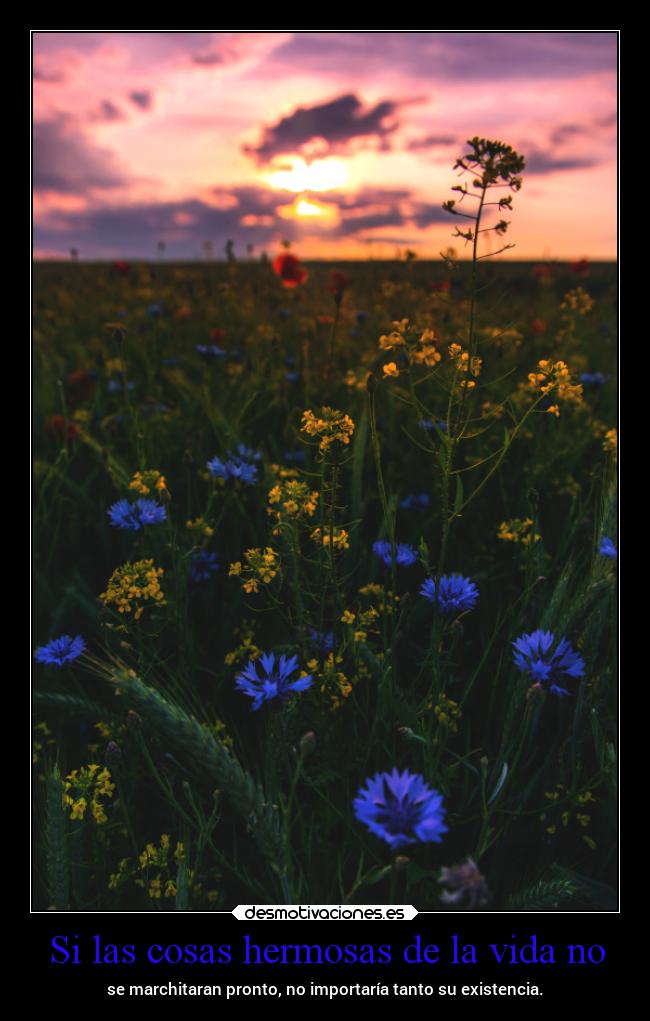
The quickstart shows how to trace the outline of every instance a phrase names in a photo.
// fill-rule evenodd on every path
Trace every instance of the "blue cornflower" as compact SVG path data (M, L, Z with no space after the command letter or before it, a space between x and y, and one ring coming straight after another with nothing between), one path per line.
M581 656L575 652L565 637L561 638L553 652L550 651L555 641L555 635L549 631L536 630L532 633L522 635L513 643L514 651L513 656L516 666L531 677L535 684L558 695L569 695L568 691L556 683L560 676L579 677L585 674L585 663Z
M437 420L436 424L432 419L423 419L420 424L427 432L436 433L436 425L439 431L446 432L447 430L447 424L445 420Z
M153 318L159 318L163 313L163 306L159 303L154 303L149 305L147 309L147 314Z
M217 557L215 553L206 550L202 550L192 555L190 573L191 579L196 582L201 582L210 580L211 576L217 571L219 566Z
M305 451L301 449L297 449L295 450L285 451L282 456L285 461L289 463L304 463L306 459Z
M453 613L473 609L479 597L478 587L469 579L459 574L446 575L439 578L439 592L436 598L436 584L433 578L426 579L419 592L432 603L437 601L442 613Z
M396 768L391 772L378 773L366 781L366 786L361 788L353 803L355 814L374 834L388 843L393 851L409 844L420 842L439 842L448 828L444 823L443 799L439 792L427 785L420 774L412 774L407 770L400 774Z
M304 691L312 685L313 679L311 675L299 677L292 681L288 678L298 669L298 661L296 656L288 658L284 655L280 656L276 667L276 657L274 653L263 654L256 660L250 660L248 666L236 677L236 688L253 699L252 710L257 711L264 702L276 699L285 703L291 693ZM261 677L258 671L258 664L262 669Z
M602 537L599 547L599 552L602 556L613 559L617 559L617 551L616 547L611 539L607 537Z
M321 653L327 654L333 651L335 645L335 641L333 632L326 632L320 633L315 629L310 629L310 644Z
M599 372L591 373L586 372L581 374L579 378L580 383L587 386L601 386L607 383L611 377L598 371Z
M395 555L396 563L401 566L412 566L418 559L419 555L415 548L407 544L403 544L395 543ZM392 555L390 542L383 540L378 540L373 545L373 549L375 553L387 566L391 566L392 562Z
M300 380L300 376L299 372L293 371L285 373L285 378L287 382L291 383L295 383Z
M83 638L79 635L73 638L67 634L50 641L47 645L37 648L34 655L36 660L42 663L60 666L77 658L86 649L86 644Z
M258 469L256 465L247 462L241 457L229 453L224 461L217 457L207 462L208 469L213 476L222 478L226 480L232 479L241 481L247 484L252 484L256 482Z
M225 350L214 344L208 345L198 344L194 347L198 353L208 361L220 358L225 357Z
M237 451L240 458L255 462L260 462L262 458L262 452L254 450L253 448L249 447L242 443L237 445Z
M399 503L400 508L409 510L424 509L431 507L431 500L429 495L425 493L419 494L411 494L404 499Z
M356 320L358 323L362 323L366 320L367 316L367 312L363 310L358 310L355 315Z
M112 525L127 530L137 531L146 525L162 523L167 517L166 508L147 498L139 498L133 505L126 499L119 500L109 509L108 513Z
M107 391L112 394L121 393L124 391L124 383L122 379L110 379L107 384ZM128 382L126 388L129 392L135 390L135 383L132 382Z

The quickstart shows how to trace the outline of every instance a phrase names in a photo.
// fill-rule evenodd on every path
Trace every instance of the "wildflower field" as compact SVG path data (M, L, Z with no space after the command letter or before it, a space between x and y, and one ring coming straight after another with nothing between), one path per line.
M475 139L456 168L454 200L449 201L451 249L435 263L407 256L393 262L303 263L292 247L263 260L185 263L36 263L34 275L35 405L34 907L62 910L224 910L240 903L411 903L421 910L614 910L617 905L617 389L617 276L613 263L522 263L489 258L508 230L516 242L516 207L526 165L509 147Z

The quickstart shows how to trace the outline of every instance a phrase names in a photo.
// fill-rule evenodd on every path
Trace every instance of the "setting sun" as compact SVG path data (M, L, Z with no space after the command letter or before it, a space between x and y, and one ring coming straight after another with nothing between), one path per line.
M337 159L330 159L318 160L308 164L303 159L296 157L290 157L282 168L265 175L265 180L273 187L294 192L313 191L328 191L339 187L347 183L348 175L344 161Z
M336 205L320 202L311 197L299 197L289 205L278 207L277 212L283 219L298 220L304 219L317 221L322 226L334 226L340 222L340 215Z

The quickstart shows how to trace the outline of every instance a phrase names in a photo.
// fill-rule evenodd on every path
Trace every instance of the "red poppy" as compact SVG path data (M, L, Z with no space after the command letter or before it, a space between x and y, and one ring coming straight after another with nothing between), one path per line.
M79 430L73 422L67 421L59 414L54 414L46 422L44 426L45 432L49 435L61 439L65 438L70 441L77 439L79 436Z
M435 292L448 292L451 288L451 281L448 279L443 279L445 280L433 282L431 286L431 290Z
M582 259L575 261L570 264L571 269L575 274L583 276L588 274L589 270L589 262L587 258L582 258Z
M214 343L218 343L225 339L226 333L223 329L215 328L210 331L210 335L211 339Z
M128 262L121 260L117 260L113 262L113 267L120 272L125 274L130 271L130 265Z
M66 378L66 397L71 404L81 403L92 396L96 387L96 379L94 374L87 369L81 368L70 372Z
M545 322L540 319L536 318L531 323L531 330L534 335L539 335L543 334L546 330L546 326Z
M552 274L552 268L547 264L537 264L532 267L532 274L536 279L540 280L549 278Z
M307 271L303 268L298 257L285 253L277 256L273 262L273 269L279 276L284 287L295 287L302 283L307 279L308 275Z
M347 288L349 284L347 277L341 271L331 271L327 288L330 293L333 294L336 300L340 301L344 292Z

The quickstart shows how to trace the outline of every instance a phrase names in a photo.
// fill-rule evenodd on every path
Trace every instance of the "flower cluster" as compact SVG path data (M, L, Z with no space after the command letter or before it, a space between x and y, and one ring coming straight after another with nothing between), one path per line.
M190 566L190 574L192 581L199 582L209 581L214 573L217 571L219 566L216 554L207 550L200 550L192 555Z
M235 629L234 634L239 640L239 645L233 650L227 653L224 659L224 663L229 666L238 665L249 659L252 660L257 659L261 654L261 649L254 644L254 627L251 621L244 620L239 628Z
M331 529L326 527L322 532L320 527L315 528L311 533L310 538L327 549L333 549L336 553L349 549L349 536L347 531L339 527L335 526Z
M155 568L152 558L132 563L128 562L115 570L109 580L106 592L102 593L99 597L104 606L113 606L119 614L133 614L133 620L139 620L148 604L165 605L164 594L161 589L159 579L164 572L163 568Z
M328 700L330 710L334 711L340 708L343 703L352 693L353 685L343 670L339 669L344 659L332 651L325 658L320 669L317 658L311 659L306 664L315 682L318 686L321 694Z
M356 817L367 826L370 831L390 845L392 851L417 842L439 842L448 828L444 823L443 799L439 792L427 785L420 774L413 774L406 770L400 773L394 768L391 773L378 773L366 781L366 785L360 789L353 803Z
M140 496L148 496L154 489L158 494L167 493L167 487L165 478L158 470L149 470L141 472L139 471L134 474L129 484L129 489L135 490Z
M84 639L79 635L74 638L68 635L64 635L52 640L44 646L37 648L34 654L36 661L50 665L63 666L66 662L70 662L79 657L86 647Z
M146 890L149 898L156 900L175 897L177 893L176 883L171 877L171 872L185 861L185 851L183 843L177 842L173 852L172 852L169 834L162 834L158 848L152 843L147 843L136 862L129 858L122 859L118 864L116 872L109 876L109 889L117 889L133 876L135 884ZM188 879L192 874L188 869Z
M575 312L583 316L589 313L594 308L594 299L581 287L577 287L566 294L560 305L561 310L567 312Z
M107 816L104 810L103 798L111 798L115 789L115 784L111 783L111 775L108 769L102 768L97 764L91 764L78 770L72 770L65 778L63 789L63 804L71 809L69 818L73 820L82 820L89 805L94 819L97 824L104 824L107 820Z
M598 801L589 790L579 794L573 794L565 788L564 784L558 783L553 790L544 792L544 796L549 803L548 809L540 815L540 821L545 827L545 832L550 836L554 837L558 832L558 824L561 824L562 830L567 830L573 821L573 832L576 833L576 823L583 842L593 851L596 847L596 843L589 833L584 832L589 826L592 820L591 806Z
M568 691L556 682L565 676L574 678L583 676L585 672L585 663L581 656L573 650L566 638L562 637L555 647L555 635L549 631L537 630L531 633L520 636L513 644L514 651L513 656L516 666L523 672L527 673L532 680L534 688L546 690L558 695L569 695Z
M210 538L214 535L214 529L206 523L202 516L195 519L186 521L186 528L195 534L199 538L203 539Z
M108 514L112 525L124 530L137 531L148 525L163 523L167 518L166 508L152 500L145 498L139 498L133 505L126 499L119 500L109 509Z
M270 546L263 549L253 548L244 552L244 562L235 562L230 565L229 576L241 577L244 591L248 593L255 593L259 591L260 582L267 585L275 578L280 569L279 555Z
M559 361L554 363L548 359L543 359L538 362L539 371L528 374L529 385L536 395L553 395L553 398L575 403L581 403L583 394L583 386L579 384L572 384L569 370L565 362ZM545 411L559 417L559 405L551 404Z
M485 878L479 870L477 863L469 856L463 863L450 867L442 867L438 882L446 887L440 898L443 903L448 904L458 905L464 902L467 909L471 911L484 907L488 904L491 896Z
M431 578L426 579L420 590L420 594L433 603L437 603L443 614L449 614L473 609L479 597L479 592L476 585L469 579L459 574L454 574L447 576L442 576L439 580L439 584L437 594L435 580Z
M321 416L317 418L311 410L304 411L302 417L301 431L312 437L317 437L319 441L319 451L323 454L329 450L333 443L337 442L343 445L348 445L355 428L353 420L345 413L324 405L321 409Z
M395 543L395 561L400 566L408 567L414 565L417 561L419 557L418 551L413 547L407 544ZM391 566L392 562L392 550L391 543L385 540L378 540L373 545L373 550L378 557L383 561L386 566Z
M397 351L401 360L406 365L418 364L433 368L441 361L441 355L436 346L436 337L434 331L428 327L423 330L419 330L409 324L409 320L405 318L392 323L393 329L389 334L380 336L379 341L380 351ZM383 366L384 377L398 377L400 372L396 362L389 362Z
M236 688L253 700L251 708L255 711L259 709L265 701L272 701L277 699L280 704L286 702L291 693L303 692L313 684L312 676L303 672L293 680L289 679L298 669L298 661L296 656L289 658L284 655L280 656L276 664L276 657L274 653L268 653L250 661L248 665L236 678ZM261 674L257 669L261 666Z
M276 483L268 494L269 507L266 512L275 519L276 525L273 530L274 535L280 534L282 524L313 516L318 506L319 492L310 489L307 483L291 478L285 478Z
M196 351L208 362L225 357L225 350L215 344L208 345L202 344L197 344L195 347Z
M440 725L446 727L454 734L458 732L458 723L461 718L462 714L459 704L450 698L445 693L441 693L433 710L434 714Z
M618 440L616 427L607 431L602 445L604 452L611 454L615 461L617 458Z
M599 551L600 555L610 559L617 559L617 549L613 541L608 537L602 537L599 546Z
M502 540L520 544L523 546L528 546L541 540L541 535L533 531L533 519L527 518L525 519L512 519L501 523L498 530L497 537Z
M479 376L482 368L482 359L476 356L470 359L470 355L468 351L464 350L459 343L455 342L448 346L448 354L451 360L454 362L457 374L468 374L466 378L462 378L458 385L462 388L473 389L476 385L476 380Z
M250 457L241 453L235 454L228 452L224 460L216 456L206 463L211 476L224 481L231 480L251 485L257 481L258 471L257 465L251 461Z

